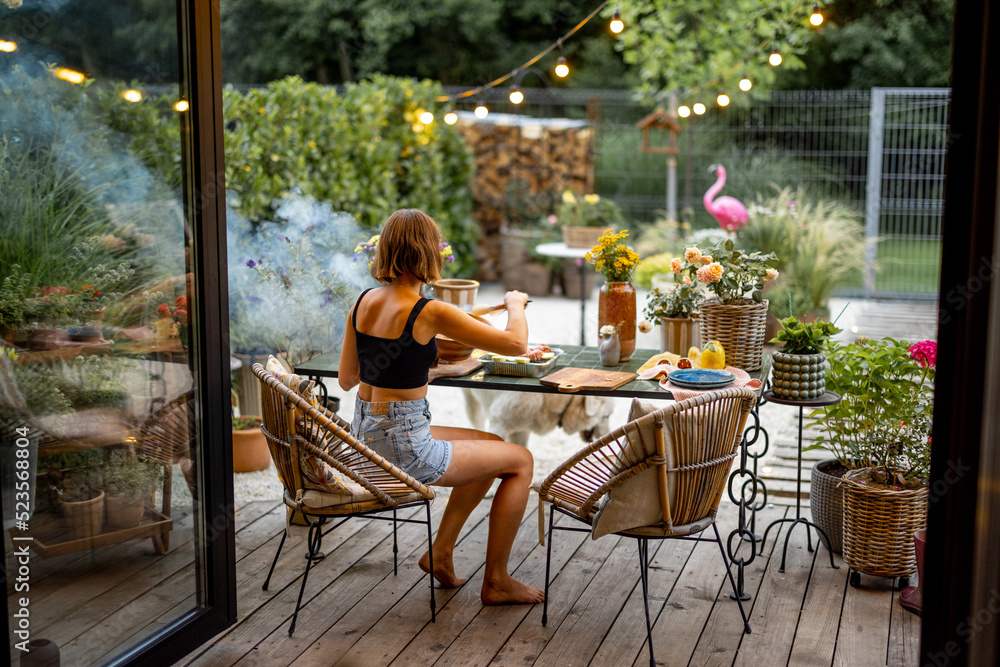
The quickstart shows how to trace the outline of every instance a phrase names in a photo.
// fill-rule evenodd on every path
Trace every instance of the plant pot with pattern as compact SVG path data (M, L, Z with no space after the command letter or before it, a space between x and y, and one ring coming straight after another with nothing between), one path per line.
M269 467L271 459L266 439L261 430L262 421L261 417L233 417L232 435L233 441L233 466L234 472L251 472L265 469Z
M690 278L687 283L680 283L666 288L654 287L649 294L644 314L648 319L661 327L661 352L671 352L685 356L691 347L701 347L700 324L700 314L697 309L697 303L699 299L697 284L691 283Z
M770 342L782 346L773 356L773 371L772 388L775 395L781 399L807 402L821 397L826 392L825 373L826 358L823 353L823 347L830 337L841 330L834 325L819 319L809 323L801 322L793 315L780 321L781 331Z

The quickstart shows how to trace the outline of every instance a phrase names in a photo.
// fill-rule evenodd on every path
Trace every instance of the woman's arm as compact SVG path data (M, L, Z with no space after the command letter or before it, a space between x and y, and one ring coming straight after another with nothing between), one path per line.
M524 307L528 297L523 292L511 291L506 294L504 300L508 314L507 326L503 331L475 319L454 305L439 301L430 301L426 307L433 330L450 338L486 351L509 355L518 355L527 351L528 327L524 312Z
M348 314L339 362L338 381L341 388L345 391L349 391L360 383L360 371L353 324L353 313L357 306L356 301Z

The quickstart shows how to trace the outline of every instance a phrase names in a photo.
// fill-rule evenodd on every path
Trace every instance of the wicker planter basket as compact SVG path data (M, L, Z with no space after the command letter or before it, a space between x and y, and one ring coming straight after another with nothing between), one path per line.
M907 576L917 571L912 537L913 533L926 525L928 491L926 486L912 490L895 490L874 488L857 481L872 470L860 469L848 473L843 478L842 487L844 495L843 538L843 557L849 567L856 571L873 576L890 577Z
M725 351L727 365L750 371L759 369L762 365L768 300L763 300L760 304L748 299L736 304L724 304L718 299L702 300L698 305L701 316L701 340L706 342L715 340L721 343Z
M827 466L839 464L836 459L827 459L818 462L812 467L810 485L810 509L813 522L826 533L829 538L832 551L836 553L843 553L843 491L840 486L841 477L829 474L826 470Z
M604 228L598 227L572 226L563 226L562 230L564 242L568 247L579 248L591 248L597 244L600 238L604 233L613 228L609 227Z

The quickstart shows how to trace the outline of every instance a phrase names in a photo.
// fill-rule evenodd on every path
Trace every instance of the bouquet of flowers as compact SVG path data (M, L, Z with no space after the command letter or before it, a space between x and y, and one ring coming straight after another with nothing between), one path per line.
M585 256L587 262L594 264L597 271L602 274L607 282L624 282L629 281L634 270L640 263L638 254L623 243L630 231L615 232L609 229L601 236L599 241Z
M188 327L188 309L187 296L177 296L172 306L165 302L160 304L157 308L157 312L160 318L153 324L155 339L178 338L186 339Z
M735 249L732 240L727 239L718 241L705 255L697 246L686 247L683 258L674 258L671 262L671 269L674 274L682 277L685 286L693 285L695 281L704 284L722 303L729 304L739 303L749 294L753 301L759 303L763 300L761 292L764 283L777 280L779 273L772 265L778 261L774 253L763 254L759 252L747 253L740 249Z

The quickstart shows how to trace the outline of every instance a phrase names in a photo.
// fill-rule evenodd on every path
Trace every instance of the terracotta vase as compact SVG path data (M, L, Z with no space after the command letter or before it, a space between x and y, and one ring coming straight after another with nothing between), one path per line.
M267 469L271 461L270 453L265 436L260 429L260 420L253 428L232 431L233 445L233 466L234 472L250 472Z
M636 341L636 289L630 282L612 282L603 284L599 293L598 328L608 325L618 327L620 346L620 362L628 361L635 349Z

